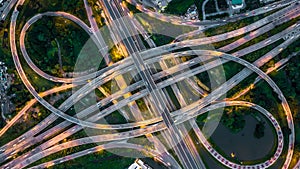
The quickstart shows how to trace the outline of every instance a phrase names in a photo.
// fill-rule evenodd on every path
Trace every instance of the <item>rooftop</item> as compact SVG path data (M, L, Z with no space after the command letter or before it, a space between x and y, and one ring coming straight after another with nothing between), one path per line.
M235 5L241 5L243 3L242 0L232 0L232 4Z

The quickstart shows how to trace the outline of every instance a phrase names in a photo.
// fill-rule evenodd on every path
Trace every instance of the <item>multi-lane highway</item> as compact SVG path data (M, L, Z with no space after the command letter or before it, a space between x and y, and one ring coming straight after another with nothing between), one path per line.
M61 11L37 14L25 23L19 36L16 38L16 27L19 14L17 7L23 4L25 0L18 1L11 18L10 31L10 40L12 56L21 79L35 99L30 101L0 132L0 137L10 127L37 101L53 113L22 135L1 147L0 160L3 164L2 168L23 168L42 158L67 148L93 143L111 142L106 144L66 156L34 167L34 168L51 166L101 150L122 147L143 151L157 157L164 164L170 167L179 168L178 162L171 156L166 147L159 139L151 134L161 132L169 144L173 144L175 153L184 168L205 168L191 137L182 138L189 133L184 124L189 122L201 142L210 154L221 164L230 168L267 168L276 162L283 150L283 135L279 124L272 115L259 105L241 101L219 101L221 97L254 72L260 77L250 86L252 87L261 79L266 81L278 96L286 116L287 124L292 133L287 137L288 143L286 159L282 167L287 169L293 156L295 137L293 119L290 108L284 96L274 81L267 76L269 72L275 70L287 62L290 57L281 61L265 73L258 69L272 59L296 40L299 36L286 36L290 32L298 29L298 23L258 43L231 54L206 50L189 50L174 52L179 49L222 41L251 32L242 38L218 50L228 52L290 20L299 16L299 6L293 1L283 1L277 2L270 7L256 10L257 14L283 7L284 8L254 23L239 29L210 37L181 41L157 47L152 41L147 41L153 49L146 49L138 34L138 30L147 39L147 34L137 20L131 20L127 9L118 0L106 1L99 1L104 9L109 29L116 42L122 42L128 55L126 58L116 63L112 63L111 59L107 53L108 49L99 31L96 21L93 17L92 10L87 1L84 2L91 27L89 27L77 17ZM74 78L59 78L46 74L33 63L26 51L25 42L25 37L29 27L44 16L58 16L71 20L87 32L92 38L106 62L107 67L91 74ZM251 165L245 165L237 164L223 157L205 138L198 127L195 127L195 118L201 114L227 106L241 106L253 108L269 119L277 135L278 144L272 157L263 162ZM79 112L74 117L64 113L71 107L95 89L110 81L127 73L133 73L137 71L141 78L129 86L120 77L118 81L119 90L113 93L105 93L106 98L91 106ZM209 93L205 92L193 81L191 77L219 66L230 61L236 62L246 67L236 75L224 82ZM17 50L17 38L19 38L21 52L30 67L43 78L56 82L69 84L38 94L28 79L22 67ZM136 121L123 124L97 124L96 122L117 110L121 110L127 104L130 108ZM43 97L47 95L71 88L79 84L83 85L57 108L47 102ZM155 16L159 19L172 21L172 23L196 26L203 25L209 26L218 24L214 21L197 22L183 21L177 17L169 17L155 12L149 11L141 5L136 4L137 8L151 16ZM265 47L284 37L288 37L284 42L251 64L240 57ZM84 129L86 127L109 131L108 133L69 141L65 143L59 144L60 141ZM176 84L183 81L194 92L199 93L202 97L192 103L188 103ZM123 142L128 139L144 135L156 145L154 150L147 150L142 146ZM135 105L137 99L142 99L155 110L149 119L142 118L139 108ZM176 110L165 88L170 85L181 107ZM148 66L155 63L159 64L163 70L152 72ZM249 12L237 17L233 17L225 22L233 22L249 16ZM64 121L46 130L45 129L60 116ZM180 58L197 54L197 57L181 63ZM31 147L35 148L14 158L17 153ZM115 132L114 129L134 129L129 131ZM172 60L176 65L168 66L167 58ZM111 105L96 113L92 113L106 105ZM237 96L244 94L251 89L247 88ZM198 63L205 63L203 66ZM73 123L76 126L70 127ZM6 162L9 158L12 161Z

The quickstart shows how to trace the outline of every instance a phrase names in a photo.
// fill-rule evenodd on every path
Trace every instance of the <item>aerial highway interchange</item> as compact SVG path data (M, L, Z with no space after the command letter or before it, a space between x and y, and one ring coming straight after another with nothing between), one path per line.
M14 7L8 6L3 14L7 15L12 9L10 18L6 18L9 22L9 41L12 58L19 76L25 86L33 97L0 131L0 138L26 114L31 107L38 103L51 112L51 114L27 131L0 147L0 158L1 168L8 169L54 167L59 164L103 150L123 148L136 150L155 159L168 168L208 168L204 160L196 148L200 144L220 165L229 168L259 169L272 167L277 161L281 161L280 167L285 169L300 167L300 163L290 165L294 157L296 135L293 114L286 97L273 79L268 76L288 64L290 59L297 56L299 52L292 53L276 62L273 67L269 67L266 71L262 68L300 38L300 20L273 35L241 49L240 47L268 32L294 19L299 19L300 11L300 3L296 0L282 0L254 10L239 14L223 20L187 21L177 16L173 16L151 10L134 0L126 0L126 3L133 5L142 13L150 17L176 25L187 26L198 29L177 36L171 43L159 46L151 39L150 34L134 16L125 3L120 0L102 0L98 1L103 10L103 15L107 29L117 50L126 57L114 63L108 53L110 47L94 16L92 8L87 0L83 0L84 6L89 23L85 23L81 18L65 11L50 11L36 14L24 22L20 32L16 33L18 28L19 6L25 7L25 0L10 0ZM45 17L60 17L73 22L86 32L91 38L91 42L95 44L102 58L107 66L94 72L74 77L57 77L44 71L35 64L27 50L26 37L32 26ZM214 146L201 130L196 121L197 117L217 110L232 106L247 107L256 111L265 118L274 130L276 144L272 154L258 162L244 164L228 158ZM272 112L258 104L238 99L249 93L260 81L266 82L275 94L285 116L285 120L290 133L284 135L285 131ZM208 90L196 82L195 78L198 74L209 72L213 69L222 72L222 65L233 63L243 66L241 70L230 78L222 77L217 78L218 84ZM268 13L272 13L246 26L220 34L207 37L196 37L207 29L219 27L248 18ZM62 85L42 92L36 90L23 67L23 61L37 74L42 78ZM106 97L93 102L82 109L78 109L75 115L70 115L66 112L98 88ZM60 151L97 142L97 146L32 166L37 161ZM73 93L57 107L48 102L46 97L52 94L66 91L71 89ZM246 61L243 57L277 42L283 42L252 62ZM98 123L105 118L113 113L118 110L128 122L120 124ZM255 80L232 97L225 97L227 93L255 74ZM100 131L101 134L61 142L77 133L89 129ZM142 137L155 145L149 149L136 143L132 143L127 140ZM233 38L237 39L217 49L208 49L203 46L228 40ZM103 86L112 80L116 82L117 87L113 87L114 92L106 92ZM181 108L176 108L166 87L171 88ZM187 96L181 89L179 83L200 97ZM143 100L148 109L146 118L144 111L140 110L137 100ZM131 84L126 82L127 74L134 76ZM180 58L196 56L184 61ZM196 137L190 137L190 131L194 132ZM285 152L284 159L280 156ZM57 119L63 119L58 124ZM124 108L128 107L129 111Z

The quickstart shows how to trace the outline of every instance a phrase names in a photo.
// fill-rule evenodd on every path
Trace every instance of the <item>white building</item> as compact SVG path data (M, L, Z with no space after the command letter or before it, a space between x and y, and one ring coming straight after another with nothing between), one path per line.
M153 169L151 167L146 164L141 160L140 159L136 159L134 163L130 166L129 167L128 169Z

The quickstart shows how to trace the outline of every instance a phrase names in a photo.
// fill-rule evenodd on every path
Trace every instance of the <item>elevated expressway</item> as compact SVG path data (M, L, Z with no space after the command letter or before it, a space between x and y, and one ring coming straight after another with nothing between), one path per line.
M123 139L127 136L131 137L136 136L138 135L132 134L136 132L130 133L132 132L127 132L125 133L121 133L113 134L121 137L118 138ZM181 114L182 116L182 111L176 111L178 112L173 112L174 115L179 114L180 118L178 119L185 119L180 116ZM98 142L100 142L99 138L100 140L100 137L102 141L106 141L108 140L103 140L103 139L107 138L103 136L97 136L99 137L97 141ZM138 129L141 130L143 132L149 132L149 130L148 127L144 129ZM201 110L201 106L196 106L198 109L195 111L192 112L196 112L200 110ZM154 131L152 132L159 130L157 129L155 130L150 130L150 131ZM270 117L273 122L274 120L275 119ZM246 62L242 62L240 63L246 64ZM108 138L106 139L110 139L112 137L106 137ZM278 156L278 154L276 151L276 156ZM259 71L259 69L255 70L258 71ZM149 128L153 128L154 127L149 127ZM223 56L225 57L228 55ZM198 105L198 104L199 103L195 104ZM153 126L155 127L156 126L158 125ZM111 136L113 137L113 136L112 134ZM185 116L188 117L190 116ZM72 130L74 129L69 129ZM233 56L232 58L234 58ZM236 57L235 59L237 59ZM190 107L189 105L188 107ZM115 138L112 138L113 139Z
M72 128L71 130L73 130ZM182 112L181 111L181 113L182 113ZM174 114L175 114L175 113L174 112ZM123 134L123 136L124 136L124 135ZM61 136L60 135L60 137L61 137Z
M158 51L165 51L178 49L182 47L190 47L202 45L219 42L228 39L239 36L254 30L261 27L263 28L257 30L242 38L238 42L233 42L233 43L222 48L219 50L226 52L233 49L262 34L266 32L265 30L269 30L274 28L274 27L283 23L300 15L298 9L299 11L300 5L295 6L290 6L279 11L265 18L245 27L229 32L223 34L210 37L200 38L202 39L186 40L184 41L166 45L161 47L154 48L153 50ZM100 71L84 76L81 76L77 78L61 78L55 77L45 73L41 70L33 63L28 54L25 47L25 36L26 32L30 27L33 24L37 21L43 16L58 16L66 18L71 20L76 23L82 28L90 35L92 34L89 27L85 24L78 18L72 15L68 14L64 12L48 12L36 15L29 20L24 26L21 32L20 39L20 45L21 51L26 61L31 68L38 74L42 77L49 80L54 82L69 83L73 83L80 84L85 83L89 80L100 75L100 74L104 72ZM111 68L118 66L118 63L110 66ZM122 64L130 59L125 58L125 61L119 63ZM261 26L266 25L265 28ZM280 20L277 18L281 18Z
M121 70L122 66L120 66L124 64L128 66L129 66L128 70L129 70L130 67L133 69L134 69L134 67L132 61L130 58L126 60L128 60L129 64L127 62L123 61L122 61L114 66L111 66L117 68L114 70ZM225 53L224 55L220 53L216 52L206 51L199 51L199 54L204 55L212 56L217 55L221 55L220 57L228 57L231 55L227 56ZM79 93L81 92L85 94L89 93L88 90L84 89L82 89L76 96L76 92L73 96L74 99L75 97L75 100L80 100L81 98ZM226 83L226 89L229 90L230 88L227 89L227 85L230 84L232 85L229 87L233 87L238 82L237 78L235 79L231 79L227 82ZM208 95L210 96L208 100L207 101L207 103L205 98L203 99L206 101L202 101L204 102L203 108L208 102L218 99L214 97L216 96L212 96L213 94ZM99 82L97 85L97 83L99 79L97 80L95 80L89 84L88 83L85 87L87 88L92 86L89 85L93 84L91 85L96 85L91 87L95 88L94 87L99 85ZM171 84L171 80L175 80L173 79L172 79L166 82L164 81L160 84L162 85L161 89L164 86L167 86ZM237 76L238 77L246 77L250 72L245 70L244 72ZM19 65L18 61L17 54L12 48L14 56L14 59L16 63L16 65ZM115 71L110 71L113 69L108 67L105 71L101 72L104 73L106 76L109 71L113 73ZM184 109L179 111L178 110L178 114L186 114L188 109ZM134 100L138 97L134 96L124 101L125 104L127 101ZM202 68L202 70L199 68L193 72L194 74L198 72L200 71L198 70L204 71L208 70ZM46 126L46 125L51 123L52 120L50 120L46 123L44 123L40 126ZM153 131L146 127L143 131L150 132L154 132ZM21 66L17 66L19 72L22 72L23 71ZM136 135L135 134L130 132L127 134L132 137ZM184 75L179 75L178 78L179 80L184 78ZM41 101L43 103L41 100L42 99L38 94L37 96L37 100ZM30 82L26 83L29 89L34 89L30 87ZM99 126L96 125L92 127L99 128L103 127L103 124L102 126L98 125ZM50 109L53 111L51 112L57 113L57 111L51 109L51 105L50 107L46 107ZM68 106L59 106L67 110ZM50 115L50 117L53 117L53 119L58 118L54 115ZM119 71L119 72L115 75L124 73L125 72ZM280 94L280 98L284 100L283 98L284 98L282 94ZM183 54L183 56L189 54L191 54L187 52ZM174 49L172 45L174 44L168 46L171 47L169 48ZM37 130L39 130L42 131L38 128L40 127L33 128ZM13 21L11 26L14 26L15 23ZM121 95L121 92L117 94L115 96ZM67 103L63 105L68 105L70 104L66 101ZM81 128L80 126L76 128L77 130ZM143 53L142 51L141 54L142 58L143 57ZM181 55L179 54L175 56L179 57ZM244 64L246 64L247 63L241 62L239 63ZM221 93L215 92L215 93L220 95ZM157 127L156 130L158 130L160 130L161 129ZM12 29L11 30L14 34L14 29ZM147 55L143 58L146 59L147 59ZM145 95L147 95L147 91L145 92L144 90ZM159 75L161 76L156 76L159 78L163 75ZM108 78L104 76L100 78ZM117 104L121 105L121 101ZM171 113L176 115L176 113L175 112ZM14 14L17 14L17 12L16 10ZM162 125L161 124L160 127L165 127ZM155 57L155 54L159 53L159 50L158 52L154 54ZM147 124L153 124L151 123L144 123ZM183 46L181 46L176 47L179 48ZM27 79L25 79L25 83L27 81ZM129 91L131 90L129 89L125 89ZM276 88L275 90L278 92L279 92ZM143 52L146 53L149 51L147 51ZM233 59L232 56L229 58ZM250 65L249 65L247 66L254 67ZM17 17L14 15L13 15L13 17ZM285 106L287 110L287 105ZM167 58L165 55L164 58ZM113 76L109 77L112 78L113 78ZM73 130L75 131L73 127L72 131ZM14 46L16 45L12 43ZM33 91L31 90L31 92L35 92ZM10 35L13 36L14 38L14 35ZM220 92L222 88L223 89L222 87L220 90ZM159 122L160 120L156 121ZM81 126L81 123L77 123L80 124ZM88 124L89 126L89 123L85 123ZM154 125L154 129L155 129L155 126ZM164 46L165 47L169 45ZM125 68L125 66L122 67ZM170 72L166 73L169 74L169 73ZM24 80L24 79L25 78L21 79ZM141 93L143 92L141 91L140 91ZM101 115L102 117L104 116L102 115ZM288 120L291 121L291 120L293 119ZM159 126L160 125L156 125L157 126ZM121 133L122 135L124 134L122 133ZM184 42L183 45L184 47ZM25 76L24 72L23 73ZM192 72L187 72L190 73ZM22 75L21 78L23 77Z
M95 142L101 142L117 140L123 140L123 139L135 137L139 135L143 135L153 130L160 131L166 128L161 122L156 125L148 128L144 130L139 129L131 134L127 132L126 133L110 135L104 135L84 138L67 142L59 145L55 145L52 147L44 151L42 151L36 154L28 155L28 158L22 162L15 167L24 167L29 164L42 158L59 151L72 147ZM278 146L274 156L269 160L263 163L252 166L251 167L259 168L262 166L267 167L271 165L276 161L280 154L282 150L283 146L283 139L282 132L277 122L273 116L261 107L252 103L247 102L235 101L227 101L225 102L220 102L205 108L201 109L192 113L187 116L179 116L175 119L176 123L181 123L187 120L200 115L208 111L228 106L241 106L250 107L259 111L269 119L274 126L276 130L278 141ZM250 166L244 166L227 161L223 160L226 159L219 154L215 154L217 151L213 149L213 147L208 143L204 137L200 140L203 141L205 147L211 152L214 157L226 166L230 166L234 168L246 168ZM97 149L89 153L90 149L82 152L88 154L97 151ZM49 164L49 163L42 164L42 166ZM73 158L73 156L69 156L68 158Z
M113 0L108 1L100 1L104 10L106 16L108 16L113 32L112 32L120 42L121 39L128 53L130 54L134 64L145 86L148 91L151 106L160 114L164 122L168 129L164 132L164 138L169 146L169 147L173 148L180 161L184 168L202 168L205 166L202 164L198 165L194 157L191 153L188 147L188 143L180 139L185 136L183 136L177 126L174 125L174 122L170 115L170 110L168 106L166 95L164 95L162 91L158 89L148 67L139 53L139 52L145 48L141 39L139 38L138 33L133 26L132 22L123 18L126 14L125 10L123 10L121 4L120 6L121 1Z
M200 20L192 21L188 21L183 19L183 18L176 16L159 13L146 8L135 0L126 0L129 4L133 5L140 11L146 14L151 17L158 19L162 21L171 23L175 25L186 25L198 27L201 26L209 26L214 25L216 26L231 22L234 22L245 18L262 14L273 10L278 9L283 7L294 3L298 1L296 0L286 0L267 5L267 6L245 13L234 16L224 20L219 20L215 21L211 20L199 21Z

